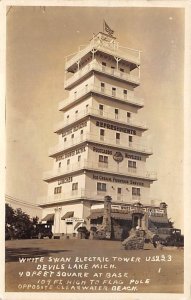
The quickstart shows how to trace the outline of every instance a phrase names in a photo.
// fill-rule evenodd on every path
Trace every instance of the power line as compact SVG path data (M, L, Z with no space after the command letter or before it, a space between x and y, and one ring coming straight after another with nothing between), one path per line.
M17 203L32 207L37 208L39 208L37 204L30 203L20 199L13 197L9 195L5 195L5 200L7 199L8 201Z

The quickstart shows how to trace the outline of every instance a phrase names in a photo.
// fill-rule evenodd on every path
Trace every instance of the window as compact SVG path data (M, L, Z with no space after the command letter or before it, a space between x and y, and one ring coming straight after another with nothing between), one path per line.
M54 190L54 194L58 194L61 193L62 189L61 185L60 187L55 187Z
M70 163L70 159L67 160L67 165L71 164Z
M83 130L82 131L81 129L80 134L83 134Z
M108 156L99 155L99 162L103 163L108 164Z
M131 173L136 173L137 171L136 167L137 169L136 161L128 160L128 171Z
M113 66L111 66L111 74L114 74L115 67Z
M71 136L72 140L74 138L74 134L72 134Z
M58 167L60 168L61 167L61 163L60 161Z
M69 115L67 115L67 119L69 119Z
M118 109L115 109L115 119L118 119L118 115L119 111Z
M102 62L102 71L105 71L106 63L104 62Z
M115 97L116 95L116 88L112 87L112 96Z
M88 112L89 103L88 105L87 103L86 108L86 112Z
M136 168L136 161L134 161L128 160L128 168Z
M122 188L117 187L119 188L117 188L117 193L120 194L122 193Z
M66 136L64 139L64 142L68 141L67 140Z
M73 225L73 222L69 221L65 223L68 225ZM67 236L67 238L68 238L68 237Z
M97 191L106 192L106 184L105 183L97 182Z
M104 136L105 132L104 129L100 129L100 140L104 140Z
M128 120L131 116L131 113L129 112L127 112L127 118Z
M78 110L77 111L76 109L75 114L78 114Z
M88 84L86 84L85 86L85 90L87 93L88 89Z
M140 196L140 188L138 188L132 187L132 195L136 196Z
M81 160L81 155L79 155L78 158L78 162L82 161Z
M123 90L124 99L127 99L127 90Z
M104 106L101 104L99 104L99 109L100 115L103 115L103 110Z
M133 136L129 136L129 141L130 143L133 142Z
M78 98L77 97L77 91L75 91L74 94L74 99Z
M72 191L77 190L78 190L78 182L74 183L72 183Z
M105 89L105 83L101 82L101 92L104 93Z
M116 143L119 143L120 141L120 133L116 133Z
M124 73L124 69L122 68L120 68L120 72L123 73Z

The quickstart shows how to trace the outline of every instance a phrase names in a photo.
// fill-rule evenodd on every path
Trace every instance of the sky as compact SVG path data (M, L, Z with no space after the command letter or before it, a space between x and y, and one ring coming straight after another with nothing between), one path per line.
M77 51L79 46L88 43L92 36L102 30L103 18L112 29L120 45L141 50L141 86L137 88L135 94L144 98L145 105L139 112L139 120L145 121L149 128L145 135L145 139L153 149L153 154L148 160L147 166L149 170L157 172L158 181L151 186L151 197L168 203L168 213L177 228L183 228L183 133L183 120L184 96L183 92L184 78L184 8L155 8L127 7L123 8L97 7L47 7L43 10L39 7L19 7L13 6L9 11L7 17L7 53L6 124L6 194L31 203L38 203L41 197L46 197L47 191L47 184L42 180L44 171L51 170L54 161L48 157L48 149L58 143L58 137L53 132L54 125L62 119L62 113L58 111L58 103L66 97L67 93L64 89L64 68L66 56Z

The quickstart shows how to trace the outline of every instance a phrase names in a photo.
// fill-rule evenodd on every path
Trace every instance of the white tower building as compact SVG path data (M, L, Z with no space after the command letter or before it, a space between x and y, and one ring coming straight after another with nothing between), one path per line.
M88 228L89 222L88 217L93 207L99 207L99 203L103 205L104 196L108 195L112 197L112 204L132 204L139 200L143 205L149 204L149 192L150 186L157 177L146 170L146 160L153 153L144 143L143 133L147 130L146 125L138 121L137 113L143 106L143 100L137 97L134 92L135 88L140 85L140 51L121 47L113 36L113 31L106 33L100 32L92 38L89 44L75 54L67 57L65 65L65 88L69 93L68 97L59 103L59 109L63 115L63 121L56 125L55 130L59 140L58 144L50 150L50 156L54 161L53 170L44 173L44 179L48 184L48 196L45 202L40 205L43 209L44 222L54 217L53 235L71 235L75 236L77 228L83 224Z

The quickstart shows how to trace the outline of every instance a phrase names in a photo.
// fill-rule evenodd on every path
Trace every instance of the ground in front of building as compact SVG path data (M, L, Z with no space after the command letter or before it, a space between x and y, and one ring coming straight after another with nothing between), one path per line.
M5 271L6 279L6 292L56 292L95 293L99 292L130 293L183 293L184 277L183 267L184 253L182 249L172 248L154 249L151 244L145 244L144 250L133 250L127 251L122 248L121 242L117 241L95 240L64 240L45 239L41 240L24 240L6 241L6 267Z

